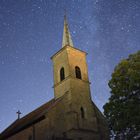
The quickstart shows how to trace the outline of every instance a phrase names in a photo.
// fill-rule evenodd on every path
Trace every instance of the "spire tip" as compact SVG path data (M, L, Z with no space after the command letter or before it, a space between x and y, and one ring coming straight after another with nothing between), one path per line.
M70 33L68 26L66 15L66 11L65 9L64 18L64 24L63 37L62 47L63 47L67 45L72 46L73 48L73 44Z

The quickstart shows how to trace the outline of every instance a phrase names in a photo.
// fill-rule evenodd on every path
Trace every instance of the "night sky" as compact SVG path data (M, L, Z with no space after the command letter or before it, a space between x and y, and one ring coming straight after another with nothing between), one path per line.
M92 99L102 112L103 111L102 106L107 102L110 95L109 91L108 83L114 68L123 58L127 58L129 54L134 53L140 49L140 0L0 0L0 132L6 128L10 124L17 119L17 109L21 111L23 116L50 100L53 96L53 71L52 64L50 57L60 49L62 44L64 9L67 9L67 17L73 42L75 47L88 53L87 60L89 72L89 77L91 84L91 89Z

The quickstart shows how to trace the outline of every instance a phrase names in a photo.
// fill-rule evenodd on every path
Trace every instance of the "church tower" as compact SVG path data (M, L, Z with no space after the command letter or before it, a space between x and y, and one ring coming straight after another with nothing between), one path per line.
M64 26L63 35L62 48L56 53L51 57L53 62L54 82L54 93L55 99L62 98L60 97L67 96L67 101L63 104L65 104L65 107L64 112L67 112L67 117L65 114L66 124L66 129L67 131L76 129L73 133L74 137L78 137L78 135L84 135L80 138L85 139L90 139L94 138L97 140L102 139L102 136L97 133L101 133L100 130L100 126L99 126L95 107L91 99L90 86L90 84L88 76L88 70L87 66L86 57L87 53L78 49L74 47L69 30L67 20L65 15L64 20Z
M86 57L87 53L78 49L74 47L73 42L71 38L70 32L69 30L67 20L65 15L64 20L64 26L63 35L62 48L56 53L51 57L53 62L54 81L54 91L55 97L56 99L62 96L67 93L71 94L71 97L74 97L74 99L77 95L79 99L81 97L79 96L84 96L84 98L90 99L90 90L89 86L90 82L89 82L87 65L86 61Z
M91 99L90 86L90 82L89 82L87 65L86 58L87 53L78 49L74 47L73 42L71 38L70 32L69 30L67 20L65 15L64 20L63 39L62 43L62 47L57 53L52 56L53 65L54 79L54 93L55 99L59 98L67 94L69 103L71 107L71 110L80 113L82 118L90 118L90 113L92 112L90 108L92 108ZM89 127L89 125L91 124L87 124L88 129ZM83 126L86 127L86 125Z

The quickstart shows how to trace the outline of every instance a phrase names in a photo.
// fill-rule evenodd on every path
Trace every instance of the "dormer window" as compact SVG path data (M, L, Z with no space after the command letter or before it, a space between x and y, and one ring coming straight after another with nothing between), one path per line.
M60 70L60 81L63 81L65 78L65 73L64 68L63 66Z
M76 78L81 79L82 79L81 75L81 71L79 67L77 66L76 65L75 70Z

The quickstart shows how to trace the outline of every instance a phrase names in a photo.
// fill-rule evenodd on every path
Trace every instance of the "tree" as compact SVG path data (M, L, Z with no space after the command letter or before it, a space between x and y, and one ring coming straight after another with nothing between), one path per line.
M136 140L140 139L140 51L137 52L137 53L130 55L128 59L123 60L116 66L111 79L109 82L109 86L111 90L111 95L109 99L109 102L104 105L104 113L106 117L109 124L110 129L114 132L116 140L129 140L136 139Z

